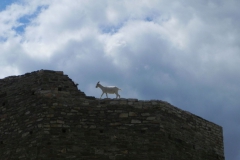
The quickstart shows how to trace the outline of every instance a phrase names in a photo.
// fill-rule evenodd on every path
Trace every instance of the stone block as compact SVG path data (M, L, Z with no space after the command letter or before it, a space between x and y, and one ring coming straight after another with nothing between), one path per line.
M62 124L51 124L51 127L62 127Z
M129 112L129 116L136 116L138 115L134 112Z
M155 120L157 118L155 117L147 117L146 121L147 120Z
M139 120L133 119L132 118L131 123L141 123L141 121Z
M110 101L109 104L118 104L120 102L116 101Z
M57 123L64 124L64 121L60 120L57 120Z
M29 132L26 132L22 134L22 137L27 137L25 136L29 135Z
M121 118L125 118L128 117L128 113L122 113L118 116Z
M90 127L88 128L92 129L96 128L96 125L90 125Z
M150 113L141 113L142 116L150 116Z

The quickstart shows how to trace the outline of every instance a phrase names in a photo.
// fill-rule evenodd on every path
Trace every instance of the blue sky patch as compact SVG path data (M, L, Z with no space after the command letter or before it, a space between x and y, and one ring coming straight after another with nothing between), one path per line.
M11 5L12 3L16 3L19 1L17 0L0 0L0 11L1 11L5 10L7 6Z
M118 32L118 31L123 25L123 23L122 23L118 25L112 25L106 26L108 25L104 26L101 26L99 27L102 32L102 33L113 34L117 32Z
M146 21L150 22L153 21L153 17L146 17L145 20Z
M34 13L29 15L26 15L22 17L19 19L18 18L18 22L22 25L19 25L19 26L15 28L16 32L20 34L23 33L27 25L30 24L33 19L37 17L42 10L47 8L47 6L41 6L39 7L38 7Z

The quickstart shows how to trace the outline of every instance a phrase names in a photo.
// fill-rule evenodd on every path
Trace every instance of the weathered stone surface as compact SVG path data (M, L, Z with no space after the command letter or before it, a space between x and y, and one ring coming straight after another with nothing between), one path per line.
M140 115L145 116L150 116L150 113L143 113Z
M116 126L123 125L119 122L114 122L116 123L110 123L110 126Z
M147 117L146 121L147 120L155 120L157 118L155 117Z
M137 113L133 112L129 112L129 116L137 116Z
M128 113L122 113L118 116L121 118L127 118L128 117Z
M139 120L133 119L132 118L131 123L141 123L141 121Z
M135 159L140 160L168 160L172 159L183 160L224 160L222 127L175 107L168 103L160 100L143 101L136 99L112 99L108 98L104 99L98 99L94 97L85 96L84 92L80 91L72 80L61 71L41 70L19 76L11 76L0 80L0 159L33 159L50 160L81 159L86 160L90 159L101 160L131 160Z

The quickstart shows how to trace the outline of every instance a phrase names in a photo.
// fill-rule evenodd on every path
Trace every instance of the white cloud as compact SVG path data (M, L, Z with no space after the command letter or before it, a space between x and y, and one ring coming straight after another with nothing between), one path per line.
M7 74L8 76L10 72L11 74L12 75L19 75L20 73L20 72L15 66L11 67L12 66L5 66L7 67L4 66L2 67L1 68L2 72L0 74L0 78L5 78Z

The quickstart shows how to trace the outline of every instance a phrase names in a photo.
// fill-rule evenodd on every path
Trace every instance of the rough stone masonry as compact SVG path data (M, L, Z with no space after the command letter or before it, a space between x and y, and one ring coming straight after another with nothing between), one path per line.
M159 100L154 100L146 101L135 99L98 99L94 97L86 96L83 92L79 91L75 83L66 75L61 71L39 70L19 76L11 76L0 80L0 160L24 159L31 160L63 160L67 159L86 160L224 160L223 141L223 136L222 127L190 113L177 108L166 102Z

